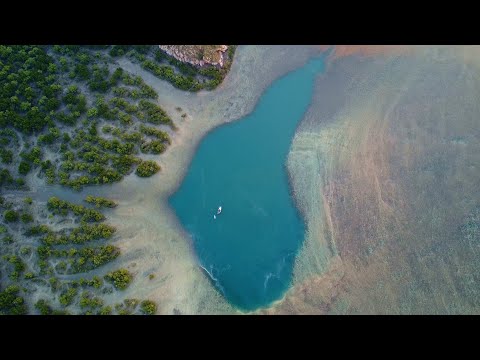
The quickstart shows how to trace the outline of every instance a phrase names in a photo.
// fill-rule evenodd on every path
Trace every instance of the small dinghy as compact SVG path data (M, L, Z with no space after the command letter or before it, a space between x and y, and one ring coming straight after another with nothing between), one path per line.
M222 208L220 205L217 210L217 213L213 215L213 218L215 219L217 218L217 214L218 215L222 212Z

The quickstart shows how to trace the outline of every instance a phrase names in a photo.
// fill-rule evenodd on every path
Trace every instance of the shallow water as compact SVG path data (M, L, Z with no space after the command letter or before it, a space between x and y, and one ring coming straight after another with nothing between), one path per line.
M301 314L453 314L478 313L480 308L479 295L480 264L479 219L480 150L479 122L480 74L478 64L478 48L422 48L409 55L363 58L353 56L332 62L325 75L318 81L312 103L295 136L289 156L288 165L299 206L306 215L306 237L294 268L294 286L282 302L264 313Z
M280 298L290 285L294 258L303 240L304 226L290 194L285 162L296 127L309 106L313 90L315 77L324 70L324 58L317 58L273 83L262 96L253 112L237 122L220 127L209 134L199 146L184 180L179 189L169 200L185 230L190 234L200 263L218 288L231 303L243 310L251 310L267 305ZM223 208L222 212L214 217L219 206Z

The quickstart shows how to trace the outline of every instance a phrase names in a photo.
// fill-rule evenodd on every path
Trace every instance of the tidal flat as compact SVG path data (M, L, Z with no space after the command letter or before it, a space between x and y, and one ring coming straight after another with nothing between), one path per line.
M186 93L155 77L136 64L123 59L119 60L120 65L131 74L138 75L158 93L158 104L170 114L178 129L172 137L172 143L163 155L155 158L162 168L161 172L152 177L144 179L133 175L126 176L120 183L99 187L88 187L77 193L57 186L44 186L39 183L37 189L33 191L43 201L54 195L71 201L80 200L87 194L108 197L118 202L118 207L108 211L108 222L118 229L111 243L120 248L122 253L111 266L126 268L134 274L134 282L120 294L114 293L104 297L106 301L115 301L114 297L131 298L148 298L157 301L159 314L200 314L241 313L233 308L214 287L199 265L188 236L177 221L176 217L166 200L179 186L199 142L210 130L222 124L239 119L252 111L262 93L275 79L303 65L312 57L320 53L319 48L300 46L239 46L231 70L221 85L213 92ZM187 117L181 118L176 107L180 107ZM153 279L148 278L150 274L156 275Z
M480 123L479 93L480 77L477 59L478 47L412 47L407 53L364 55L351 54L331 60L324 77L318 80L313 103L297 131L289 156L288 165L296 198L307 222L307 233L304 246L297 258L294 285L282 301L262 313L301 314L479 314L479 245Z
M256 310L258 314L479 314L480 170L480 74L479 47L415 47L385 50L341 47L329 60L326 71L317 77L312 101L293 138L286 163L294 199L305 223L305 240L295 259L292 286L282 298L269 307ZM244 314L223 297L202 269L189 235L182 226L167 201L181 184L201 140L216 127L243 118L252 112L264 91L277 79L320 55L326 48L311 46L239 46L229 74L216 90L190 93L179 90L126 58L116 60L129 73L138 75L158 93L158 104L170 115L178 130L169 132L172 143L161 156L143 154L143 159L154 159L163 169L151 178L139 178L133 173L112 185L88 186L77 192L58 185L47 185L32 172L25 177L30 191L9 190L2 194L6 200L21 202L25 196L33 197L32 214L48 221L43 206L52 195L79 204L89 195L106 197L117 202L119 206L104 211L109 223L118 229L108 243L121 248L121 255L89 275L100 275L120 267L128 269L134 276L128 289L105 294L104 301L109 305L127 298L153 299L158 305L158 314ZM26 299L30 307L43 294L40 283L34 297ZM50 223L55 231L74 219L67 217L63 223Z

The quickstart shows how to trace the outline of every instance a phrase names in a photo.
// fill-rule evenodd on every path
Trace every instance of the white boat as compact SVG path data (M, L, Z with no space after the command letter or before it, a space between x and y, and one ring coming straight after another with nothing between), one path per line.
M220 205L217 211L217 215L221 213L222 212L222 208Z
M216 219L216 215L213 215L213 218Z

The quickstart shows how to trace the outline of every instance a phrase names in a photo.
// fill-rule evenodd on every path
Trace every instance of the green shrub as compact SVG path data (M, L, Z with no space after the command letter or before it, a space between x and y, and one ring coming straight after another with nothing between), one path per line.
M147 315L153 315L155 314L157 310L157 306L156 303L150 300L143 300L141 304L141 312Z
M90 282L89 281L89 285L94 287L95 288L100 289L103 284L103 283L102 279L97 276L94 276Z
M40 314L43 315L51 315L52 313L52 309L48 302L42 298L35 303L35 308L40 311Z
M19 218L19 216L17 212L13 210L8 210L4 212L4 218L6 222L17 222Z
M102 307L103 305L103 301L101 298L93 296L93 294L87 291L86 291L82 293L80 300L80 307L83 308L93 308Z
M3 163L8 164L12 163L13 159L13 153L11 150L7 150L3 149L0 148L0 158L1 158Z
M9 285L4 291L0 292L0 314L13 315L22 315L27 314L28 309L23 298L19 294L20 288L15 285Z
M113 271L105 275L105 279L113 284L116 288L121 290L126 289L132 280L133 278L132 274L126 269L118 269L120 270Z
M154 161L150 160L145 160L147 161L142 161L139 165L136 170L136 174L141 177L149 177L153 175L159 171L161 169L159 165Z
M70 288L60 296L59 300L61 305L65 307L71 305L73 302L78 293L78 290L75 288Z
M24 213L21 215L21 219L23 223L28 223L33 222L33 216L31 214L27 213Z
M27 255L31 253L31 248L29 247L22 247L20 250L20 254L23 255Z
M102 315L111 315L112 311L112 307L110 306L105 306L100 310L99 314Z
M106 246L92 247L84 247L77 251L74 256L75 260L72 264L71 271L73 273L85 272L99 267L115 259L120 255L120 251L117 247L110 245L104 245ZM65 250L66 254L64 255L68 256L68 251Z
M5 235L2 240L3 243L6 244L12 244L14 241L13 237L10 235Z
M96 204L94 205L98 208L104 207L113 208L117 206L117 204L115 201L107 199L107 198L100 197L96 197L88 195L85 199L85 201L91 204Z

